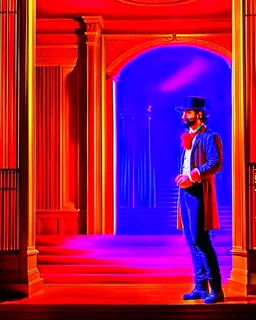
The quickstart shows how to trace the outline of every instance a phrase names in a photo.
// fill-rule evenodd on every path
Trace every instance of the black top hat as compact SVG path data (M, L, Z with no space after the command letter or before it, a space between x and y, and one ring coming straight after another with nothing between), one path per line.
M183 98L183 105L175 108L176 111L181 112L188 110L201 111L207 114L208 112L205 108L206 103L206 99L205 99L201 97L188 96Z

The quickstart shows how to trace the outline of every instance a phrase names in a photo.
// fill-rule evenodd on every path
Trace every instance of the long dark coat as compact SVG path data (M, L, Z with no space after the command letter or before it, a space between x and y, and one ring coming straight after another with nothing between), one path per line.
M191 160L190 162L193 179L198 176L197 183L202 183L203 192L204 212L204 230L219 229L220 225L217 204L215 181L215 174L221 170L222 166L222 143L219 135L215 133L211 130L206 127L204 127L203 131L198 133L195 139L191 152ZM183 229L181 216L180 212L180 208L179 199L178 200L178 214L177 225L178 229ZM185 149L181 158L181 164L183 164L184 154L185 156ZM195 174L195 167L199 170L200 176Z

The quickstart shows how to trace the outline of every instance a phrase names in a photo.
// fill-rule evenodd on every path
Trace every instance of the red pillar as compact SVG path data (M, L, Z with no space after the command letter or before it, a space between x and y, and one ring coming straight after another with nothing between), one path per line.
M246 0L245 3L245 12L244 21L245 37L244 41L245 49L245 86L246 90L245 92L247 115L247 119L246 119L248 131L248 137L250 141L250 145L248 149L248 162L256 162L256 153L255 134L256 112L256 57L256 4L255 0Z
M25 295L29 295L42 288L43 282L39 275L37 267L37 251L35 247L35 153L35 51L35 15L36 9L34 0L19 0L16 8L16 2L11 0L3 0L0 5L1 23L0 41L3 52L1 64L2 68L0 82L4 92L3 98L0 109L6 111L3 119L2 128L8 128L8 134L3 141L5 146L2 156L2 167L7 168L14 165L19 177L16 181L16 197L6 209L10 218L6 223L4 234L8 233L11 226L15 226L9 234L0 253L1 269L0 290ZM14 217L12 213L13 209L12 205L17 199L17 206ZM16 111L18 116L18 123L15 123L14 115ZM1 212L1 222L6 221ZM16 128L18 132L16 141ZM15 217L17 223L13 223Z
M85 36L86 34L86 39L87 79L87 85L86 89L87 93L87 101L86 105L87 111L87 234L102 234L102 185L101 174L102 170L101 151L101 138L102 130L101 126L102 122L101 115L101 61L100 53L101 41L101 30L103 27L103 21L101 17L84 16L83 18L86 26Z
M233 66L233 173L233 251L232 249L233 258L231 276L229 280L229 288L247 294L256 293L256 237L255 187L249 185L249 175L248 164L252 162L256 162L256 151L254 139L254 132L256 117L255 106L256 108L256 81L255 72L256 64L255 60L256 16L256 7L255 0L233 0L232 12L233 14L233 39L232 44Z

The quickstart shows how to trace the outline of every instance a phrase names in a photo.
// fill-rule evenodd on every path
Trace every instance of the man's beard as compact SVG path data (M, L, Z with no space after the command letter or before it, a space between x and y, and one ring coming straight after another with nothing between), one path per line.
M196 124L197 120L197 118L192 118L184 120L183 121L183 125L186 127L184 128L189 128L195 124Z

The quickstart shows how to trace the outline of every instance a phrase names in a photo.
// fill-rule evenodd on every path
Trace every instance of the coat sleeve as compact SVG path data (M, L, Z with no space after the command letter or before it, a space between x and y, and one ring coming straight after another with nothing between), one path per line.
M214 133L208 135L204 144L204 150L206 158L206 162L197 168L199 172L200 176L200 180L203 180L216 173L220 171L222 167L222 143L220 138L218 134ZM193 171L192 174L190 175L193 175Z
M206 137L206 141L204 143L204 150L206 158L206 162L190 172L193 182L199 182L207 178L211 175L213 175L220 171L222 167L222 153L223 155L222 147L222 143L220 138L218 134L214 133L211 133Z

